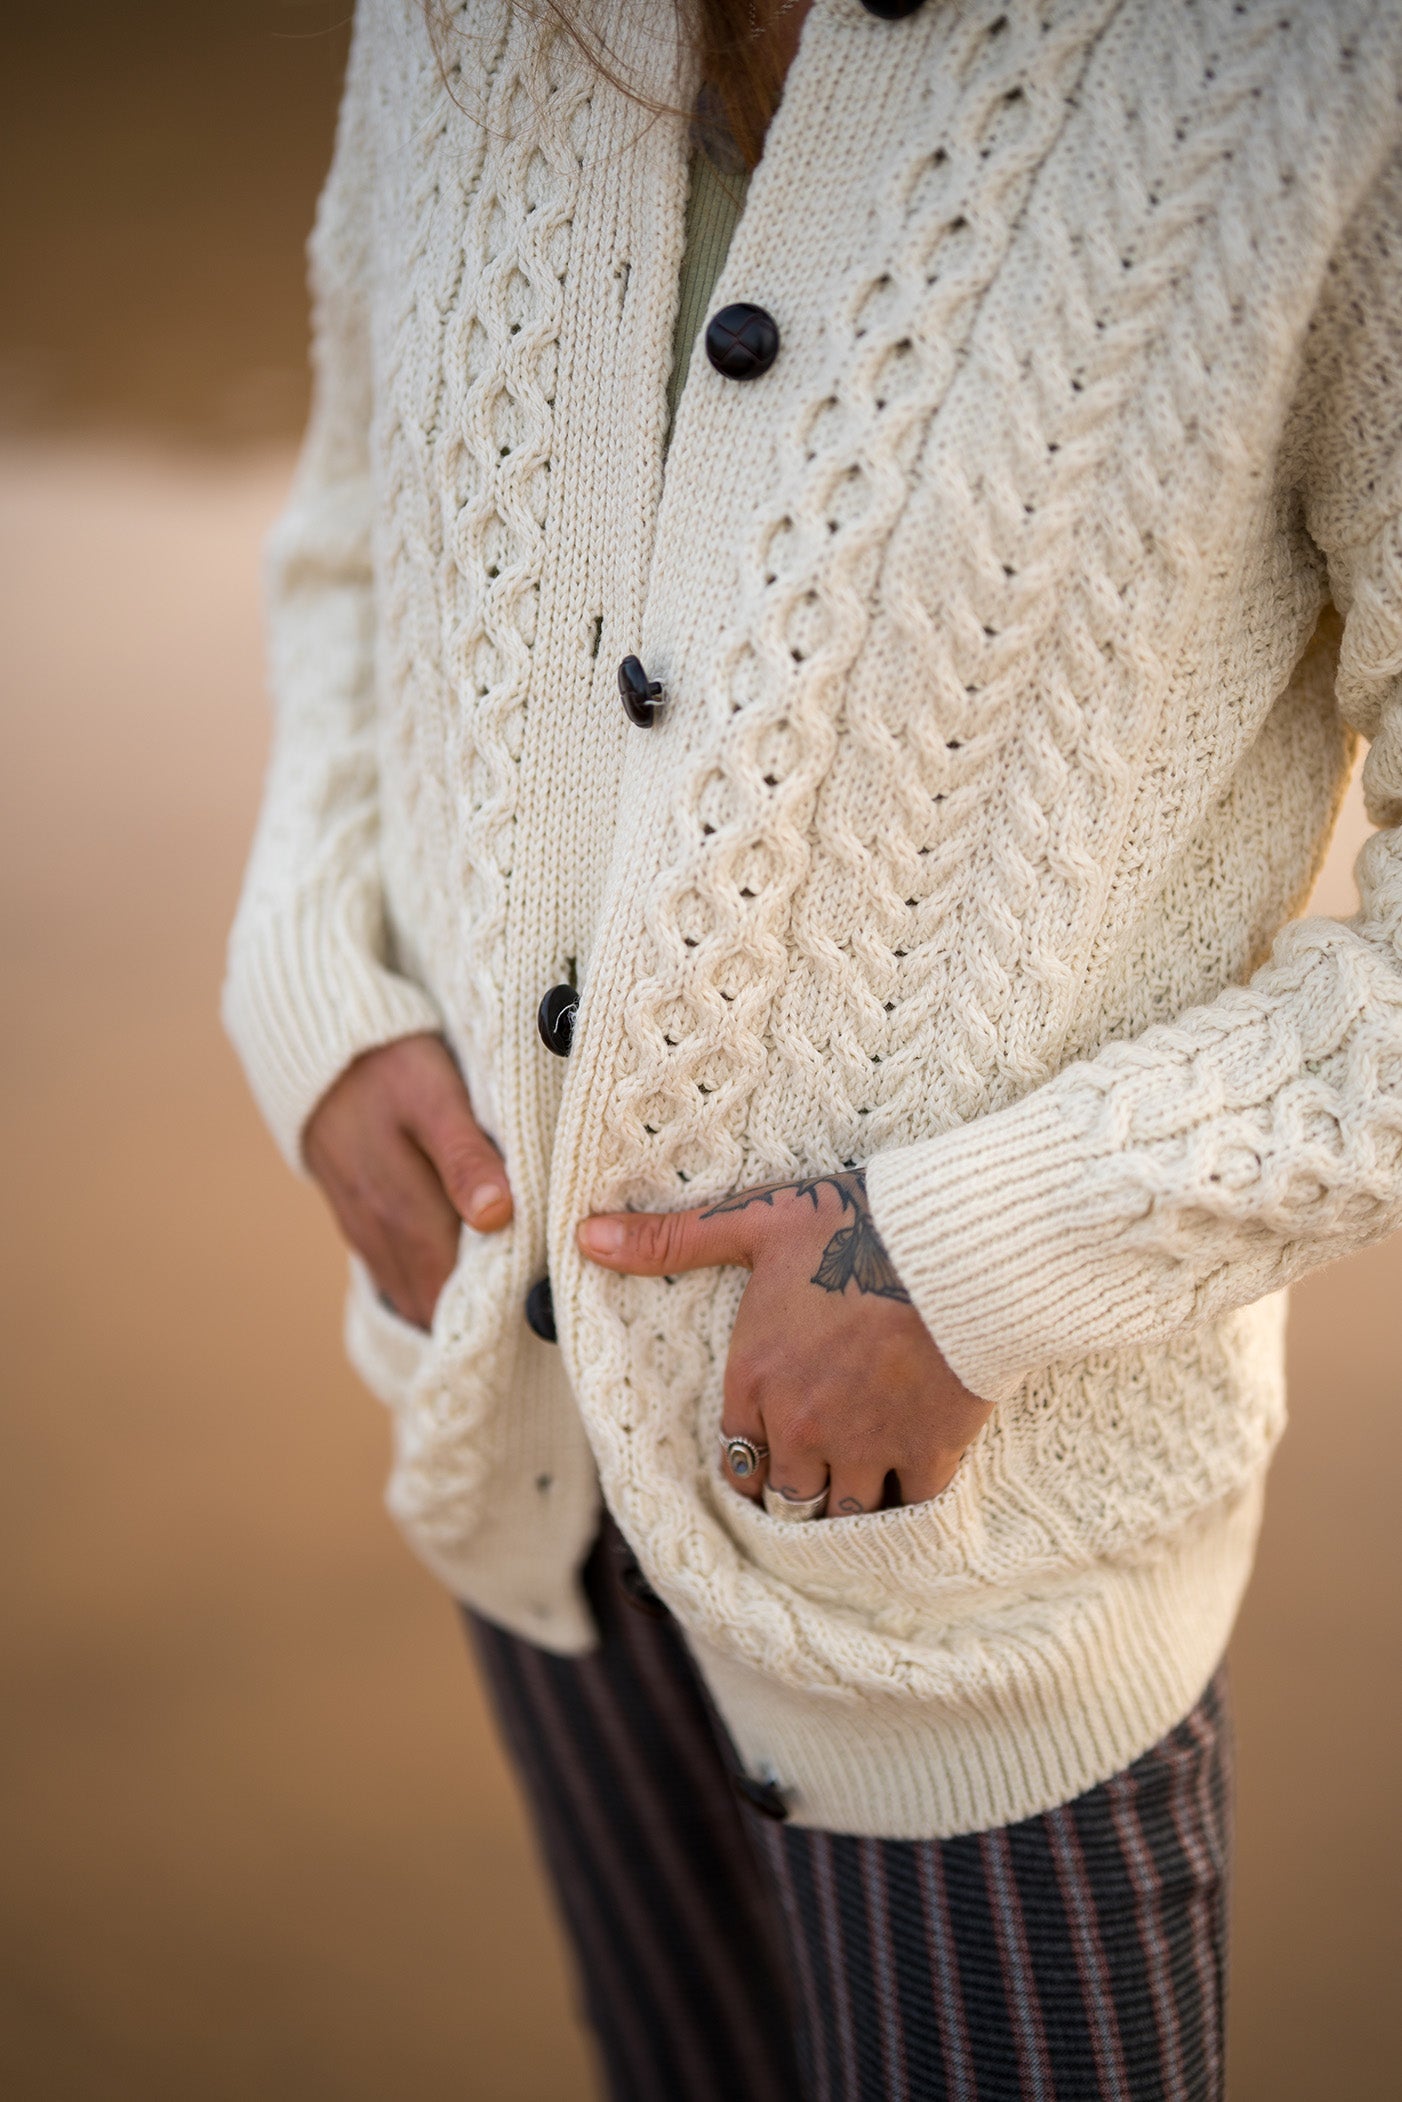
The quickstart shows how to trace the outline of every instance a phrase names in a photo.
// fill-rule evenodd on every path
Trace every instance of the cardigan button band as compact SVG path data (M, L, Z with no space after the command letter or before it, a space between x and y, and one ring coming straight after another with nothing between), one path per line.
M651 727L662 707L662 685L650 679L637 656L630 655L623 660L618 669L618 684L621 701L630 722L639 727Z
M525 1317L529 1328L543 1341L555 1344L558 1340L550 1281L547 1275L537 1281L527 1293L524 1304Z
M866 11L884 20L897 20L902 19L916 12L923 5L923 0L860 0Z
M570 985L560 984L549 988L540 1001L537 1014L538 1030L542 1041L551 1052L560 1057L568 1057L572 1048L575 1017L580 998L579 992Z
M747 303L736 303L720 309L709 321L705 334L705 348L710 363L722 376L736 380L748 380L767 373L777 358L780 343L779 330L772 316L763 308Z

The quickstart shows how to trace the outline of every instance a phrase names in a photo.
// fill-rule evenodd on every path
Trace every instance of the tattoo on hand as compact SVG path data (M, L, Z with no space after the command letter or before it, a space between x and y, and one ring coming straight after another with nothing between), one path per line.
M866 1506L858 1499L850 1495L839 1500L837 1507L839 1511L849 1514L859 1514L863 1512Z
M884 1297L910 1304L910 1295L903 1286L872 1218L862 1169L846 1173L825 1175L735 1193L708 1209L702 1217L709 1218L742 1210L757 1202L772 1206L775 1195L786 1190L798 1197L807 1197L817 1211L821 1190L832 1187L837 1193L844 1212L853 1212L852 1223L838 1228L825 1247L812 1283L829 1292L842 1293L853 1282L859 1293Z

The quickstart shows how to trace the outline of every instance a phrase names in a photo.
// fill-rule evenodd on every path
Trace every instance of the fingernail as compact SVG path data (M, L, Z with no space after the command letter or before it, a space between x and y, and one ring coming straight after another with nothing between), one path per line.
M492 1182L478 1185L470 1200L468 1213L469 1223L475 1223L489 1212L500 1207L508 1194L503 1184Z
M584 1221L580 1231L582 1245L588 1253L599 1255L617 1254L623 1247L626 1231L624 1224L618 1220L605 1218L595 1218Z

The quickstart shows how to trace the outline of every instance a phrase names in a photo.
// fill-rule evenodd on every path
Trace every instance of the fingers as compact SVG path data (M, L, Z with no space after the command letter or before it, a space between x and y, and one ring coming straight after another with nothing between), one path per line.
M869 1463L841 1464L833 1468L826 1517L830 1519L853 1516L880 1509L883 1505L885 1473L879 1462L873 1465Z
M341 1075L314 1112L302 1140L305 1163L327 1197L343 1235L364 1260L379 1289L406 1320L427 1328L440 1292L456 1262L463 1219L479 1230L498 1230L512 1217L510 1192L500 1155L475 1122L465 1088L445 1044L433 1036L403 1038L362 1055Z
M732 1422L724 1422L721 1429L721 1463L727 1480L733 1489L753 1500L759 1499L767 1472L766 1441L762 1421L751 1416L743 1427L738 1427ZM757 1457L756 1465L750 1466L750 1453L737 1456L726 1449L726 1441L744 1440Z
M761 1361L748 1369L743 1361L731 1371L727 1381L728 1392L737 1385L755 1411L762 1411L769 1430L770 1453L765 1474L770 1488L791 1501L806 1501L821 1494L829 1481L829 1467L822 1428L795 1397L765 1376L774 1369Z
M871 1453L845 1451L840 1418L834 1418L826 1398L812 1389L796 1394L783 1361L767 1348L732 1344L726 1368L722 1437L743 1437L769 1452L755 1472L737 1477L731 1467L726 1470L731 1487L754 1500L766 1489L793 1502L808 1502L827 1491L826 1520L882 1509L884 1502L908 1500L885 1492L896 1487L888 1456L877 1445Z
M404 1320L428 1329L439 1295L456 1261L461 1224L432 1167L415 1145L401 1133L384 1138L367 1173L345 1180L333 1171L322 1183L344 1236L363 1258L376 1284Z
M476 1122L464 1084L447 1052L438 1046L441 1056L426 1063L404 1112L404 1126L429 1159L457 1215L479 1232L498 1231L509 1222L513 1207L504 1164L500 1153Z
M731 1487L755 1500L766 1482L772 1491L792 1501L808 1501L828 1491L828 1503L823 1517L830 1520L873 1512L896 1505L911 1505L935 1499L952 1482L962 1455L955 1452L900 1474L869 1463L841 1463L833 1467L814 1450L797 1448L776 1431L768 1456L752 1475L741 1478L726 1468ZM724 1437L743 1436L762 1448L765 1439L757 1429L738 1431L728 1422L721 1433Z
M798 1462L785 1455L780 1455L777 1464L771 1452L767 1475L767 1487L771 1493L789 1502L808 1502L827 1493L829 1481L828 1470L824 1464L808 1459Z
M953 1480L962 1456L961 1450L938 1450L924 1457L921 1462L902 1469L900 1473L901 1502L911 1504L931 1500L942 1493Z
M744 1438L762 1454L768 1444L763 1411L760 1407L758 1382L746 1373L741 1360L733 1353L727 1367L721 1431L722 1439ZM730 1486L753 1500L759 1498L769 1463L763 1457L751 1473L736 1473L728 1455L722 1453L722 1463Z
M594 1215L580 1223L577 1240L583 1254L603 1267L639 1276L672 1276L703 1267L750 1264L753 1244L753 1225L746 1213L697 1210L673 1213L618 1213Z
M817 1448L799 1443L780 1430L774 1430L767 1460L751 1475L739 1478L727 1467L731 1486L753 1499L761 1495L763 1486L792 1502L806 1502L828 1492L825 1518L834 1519L882 1509L888 1472L877 1463L841 1464L833 1468ZM743 1436L761 1448L765 1441L758 1427L739 1430L728 1420L721 1434L726 1437ZM749 1422L757 1427L758 1419L752 1416Z

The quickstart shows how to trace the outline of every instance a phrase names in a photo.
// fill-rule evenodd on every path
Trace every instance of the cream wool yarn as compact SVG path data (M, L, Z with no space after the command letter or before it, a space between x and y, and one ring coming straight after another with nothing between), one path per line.
M472 0L437 65L417 0L362 0L336 160L315 233L317 404L296 489L270 553L276 736L262 821L231 950L226 1015L271 1125L294 1162L305 1117L351 1056L412 1029L443 1028L508 1163L518 1211L507 1234L465 1240L429 1339L397 1323L355 1273L349 1340L396 1429L391 1505L428 1563L487 1615L561 1651L591 1640L574 1579L604 1494L691 1639L748 1766L782 1782L800 1820L889 1836L957 1832L1031 1815L1121 1768L1188 1710L1219 1659L1249 1567L1265 1466L1282 1422L1279 1286L1402 1223L1402 854L1386 830L1364 852L1357 920L1289 922L1319 862L1358 731L1375 821L1402 819L1402 175L1402 6L1171 0L937 0L891 24L851 0L816 0L715 299L765 305L783 338L773 370L740 386L693 359L663 476L666 386L685 201L685 124L649 116L601 78L538 9ZM843 1162L866 1162L876 1219L935 1338L996 1414L937 1503L805 1527L778 1525L722 1487L712 1458L737 1273L636 1281L584 1266L572 1239L581 1214L624 1204L668 1209ZM680 101L671 0L599 0L597 24L631 78ZM617 660L635 649L668 696L658 728L630 729L613 691ZM542 991L571 975L584 991L569 1061L542 1051L533 1018ZM562 1347L532 1337L520 1307L549 1262Z

